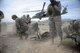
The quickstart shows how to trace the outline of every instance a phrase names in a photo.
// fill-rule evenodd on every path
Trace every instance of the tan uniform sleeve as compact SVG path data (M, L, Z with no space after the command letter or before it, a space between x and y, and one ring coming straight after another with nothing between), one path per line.
M52 6L50 4L47 9L47 15L51 16L53 12L52 11Z
M15 20L15 21L17 29L19 29L20 28L19 19Z
M57 7L56 5L54 6L56 10L61 12L61 4L60 1Z

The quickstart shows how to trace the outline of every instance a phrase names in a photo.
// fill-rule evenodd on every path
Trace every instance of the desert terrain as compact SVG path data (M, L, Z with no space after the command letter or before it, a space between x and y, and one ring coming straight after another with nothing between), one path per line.
M63 39L63 44L60 45L60 41L59 37L56 37L54 42L52 45L52 42L50 38L49 38L45 40L38 40L30 39L30 37L35 36L35 34L33 35L34 34L30 35L29 36L27 39L20 40L18 36L16 34L14 24L10 24L3 26L1 36L0 34L0 39L1 47L5 45L5 47L3 47L4 49L2 53L79 53L78 50L77 52L73 46L74 44L73 42L72 45L68 46L68 43L71 43L70 41L67 43L65 41L67 40L64 41ZM49 31L49 26L47 25L39 25L39 26L41 33L48 31ZM72 41L73 40L69 39L70 40Z

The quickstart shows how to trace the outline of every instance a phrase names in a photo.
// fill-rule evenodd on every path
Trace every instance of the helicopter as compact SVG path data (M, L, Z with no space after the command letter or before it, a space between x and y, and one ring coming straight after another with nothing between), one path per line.
M45 9L44 8L46 3L45 1L42 8L42 10L38 10L30 11L26 11L23 13L33 12L37 12L39 13L36 13L33 17L32 15L33 20L35 18L39 18L40 20L44 17L49 17L47 16L42 16L47 12L43 10ZM39 12L39 11L40 11L41 12Z
M46 2L44 2L43 5L42 10L38 10L30 11L26 11L23 13L33 12L37 12L39 13L36 13L33 17L32 15L32 19L37 18L39 18L41 20L43 18L48 17L48 15L47 15L45 10L44 12L44 9ZM63 10L61 14L62 15L67 13L67 6L65 7L63 6L64 9ZM39 11L40 11L41 12L39 12Z

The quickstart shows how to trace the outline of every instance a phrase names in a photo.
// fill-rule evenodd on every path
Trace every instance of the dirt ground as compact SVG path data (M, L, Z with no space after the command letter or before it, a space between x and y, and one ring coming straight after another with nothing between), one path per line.
M3 36L4 39L4 41L1 41L5 43L5 45L8 45L5 51L5 53L78 53L77 51L74 51L73 49L70 48L68 48L62 45L60 45L60 41L59 41L60 39L59 38L55 38L54 44L52 44L51 39L48 39L44 41L38 41L38 40L36 41L32 39L32 40L30 39L31 36L28 37L28 39L25 40L24 38L23 40L18 39L20 38L15 35L15 30L14 27L13 27L14 25L8 25L7 28L6 32L2 33L1 36ZM39 26L40 27L41 32L49 31L49 27L47 25L43 25L43 26L41 25L41 26ZM59 45L60 45L60 46Z

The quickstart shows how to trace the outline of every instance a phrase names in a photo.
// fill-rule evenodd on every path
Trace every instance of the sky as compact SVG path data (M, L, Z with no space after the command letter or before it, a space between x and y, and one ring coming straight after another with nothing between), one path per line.
M15 14L19 17L20 17L25 14L25 15L30 14L31 17L37 13L38 12L24 13L24 11L30 11L37 10L41 10L44 2L46 2L45 9L47 9L47 7L50 3L49 0L0 0L0 11L1 9L4 13L5 17L3 20L3 22L13 22L13 20L11 18L12 15ZM62 15L62 19L80 19L80 15L79 17L80 11L80 5L79 7L80 3L80 0L58 0L61 1L62 6L66 6L67 6L68 10L67 9L68 13L64 15ZM44 20L49 19L47 18L43 18L45 19L41 19ZM36 21L40 19L34 19ZM62 8L63 8L64 7L62 7Z

